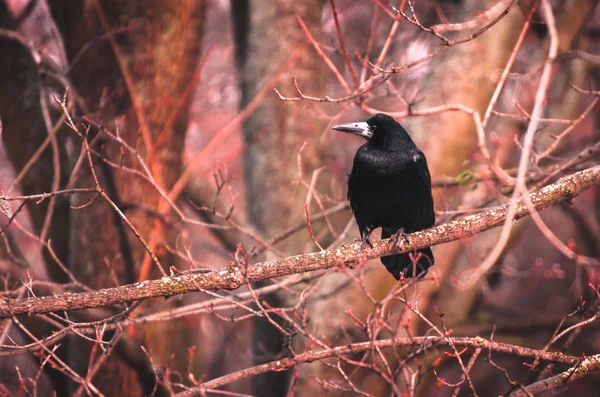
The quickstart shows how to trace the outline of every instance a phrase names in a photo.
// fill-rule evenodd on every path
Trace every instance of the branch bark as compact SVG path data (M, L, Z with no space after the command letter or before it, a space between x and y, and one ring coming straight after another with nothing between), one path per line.
M335 249L293 256L273 261L251 264L244 266L232 266L207 273L188 272L179 275L111 288L79 293L68 293L50 296L21 299L3 299L0 303L0 319L15 316L103 307L156 297L166 297L206 290L234 290L248 283L305 272L332 268L338 266L352 266L364 261L401 252L408 252L413 250L466 238L501 225L505 222L509 206L503 205L474 215L463 217L448 223L408 235L407 241L400 241L397 246L389 239L373 242L373 247L362 250L359 243L343 245ZM600 165L561 178L557 181L529 195L529 199L537 212L563 201L572 201L578 194L591 187L600 183ZM529 214L525 201L521 199L516 202L515 221Z
M500 353L525 358L539 358L547 362L575 365L582 360L578 357L568 356L558 352L546 352L541 355L539 350L505 343L495 342L479 337L455 337L451 338L437 337L403 337L401 338L386 339L349 344L321 351L310 351L300 354L293 358L287 358L234 372L218 378L205 382L198 386L177 394L177 397L188 397L198 395L204 395L208 391L245 378L267 372L285 370L303 363L309 363L333 357L352 354L372 349L399 347L414 347L426 349L434 346L441 347L453 345L459 347L469 347L489 350ZM563 373L571 373L573 367Z
M590 372L600 370L600 355L594 355L579 360L569 369L554 376L540 380L510 394L510 397L524 397L532 395L536 395L549 390L557 390L585 377Z

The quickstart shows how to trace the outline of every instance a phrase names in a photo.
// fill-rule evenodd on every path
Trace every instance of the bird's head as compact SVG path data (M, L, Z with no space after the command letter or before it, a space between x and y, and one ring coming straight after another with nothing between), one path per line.
M378 113L369 118L366 122L358 122L336 125L331 128L335 130L355 134L363 137L371 142L376 144L378 143L382 144L393 135L402 134L408 135L402 126L395 120L386 114Z

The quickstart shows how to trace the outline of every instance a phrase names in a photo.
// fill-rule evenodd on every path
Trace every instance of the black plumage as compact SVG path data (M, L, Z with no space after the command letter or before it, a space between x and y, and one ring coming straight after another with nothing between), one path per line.
M363 244L370 244L369 235L378 227L382 227L382 238L401 238L404 234L422 230L433 226L435 219L431 189L431 180L425 156L417 147L404 128L390 116L383 114L376 114L364 122L337 125L332 129L356 134L365 137L368 141L359 148L354 158L353 165L348 184L348 198L359 228ZM415 252L382 257L381 261L395 278L419 276L425 275L428 268L434 264L434 258L430 247ZM411 255L415 260L415 267Z

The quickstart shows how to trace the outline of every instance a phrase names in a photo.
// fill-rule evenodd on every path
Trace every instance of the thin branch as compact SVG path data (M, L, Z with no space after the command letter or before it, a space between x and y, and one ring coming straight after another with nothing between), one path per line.
M506 81L506 79L516 59L530 26L532 17L540 1L536 0L536 2L531 9L524 24L520 34L502 73L499 81L496 86L495 90L489 103L483 118L482 124L485 129L487 125L490 117Z
M544 151L534 156L536 165L543 159L547 157L553 153L559 145L564 138L575 129L575 128L582 120L586 118L589 113L593 110L600 99L600 97L595 97L592 101L580 116L576 119L574 119L572 123L559 134L555 138L551 145L548 146Z
M432 30L438 33L473 29L485 22L492 19L494 15L502 10L507 8L508 4L511 0L504 0L500 1L489 9L481 13L471 20L459 23L448 23L431 26L431 30Z
M600 96L600 90L591 90L593 89L585 90L578 87L573 84L570 84L571 88L580 93L583 94L587 95Z
M453 46L461 44L475 39L488 30L498 22L506 15L510 12L517 2L517 0L512 0L510 4L488 24L475 32L462 38L454 40L450 40L428 28L421 25L414 20L404 15L404 18L411 23L415 24L425 31L441 39L445 43L433 52L425 56L407 64L395 67L388 70L383 69L377 65L372 64L366 60L374 69L384 73L398 73L406 70L416 65L429 60L440 54ZM399 19L389 9L378 0L374 0L389 16L396 20Z
M600 55L592 54L586 52L581 50L574 50L558 55L555 60L558 61L575 58L578 58L597 65L600 65Z
M338 37L342 51L344 55L348 68L350 72L356 88L360 85L357 77L351 62L343 37L339 20L338 15L337 8L334 0L330 0L330 2L335 23Z
M300 16L296 16L298 23L315 50L336 77L340 84L349 96L352 91L344 78L335 65L323 51L320 46L314 38L310 32Z
M378 74L373 76L363 84L352 94L338 98L333 98L329 96L317 97L306 95L300 89L296 77L293 78L294 86L299 96L297 97L287 97L281 94L281 93L276 87L274 90L281 100L291 102L305 100L316 102L341 103L349 101L353 99L362 97L363 95L379 86L388 80L392 75L386 75Z

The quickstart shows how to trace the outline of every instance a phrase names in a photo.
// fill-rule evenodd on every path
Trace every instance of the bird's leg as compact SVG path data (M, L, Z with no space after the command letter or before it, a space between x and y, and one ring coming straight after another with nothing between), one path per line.
M372 230L371 230L363 236L361 245L361 249L364 250L365 246L366 245L367 245L371 248L373 248L373 245L370 239L370 236L372 232Z
M366 245L368 245L371 249L373 246L373 245L371 241L370 236L372 234L373 230L372 229L365 232L366 233L361 233L361 239L356 239L360 241L361 241L361 250L364 251Z
M407 244L408 242L409 244L409 240L403 228L399 228L398 231L391 236L391 240L393 241L394 245L398 246L401 236Z

